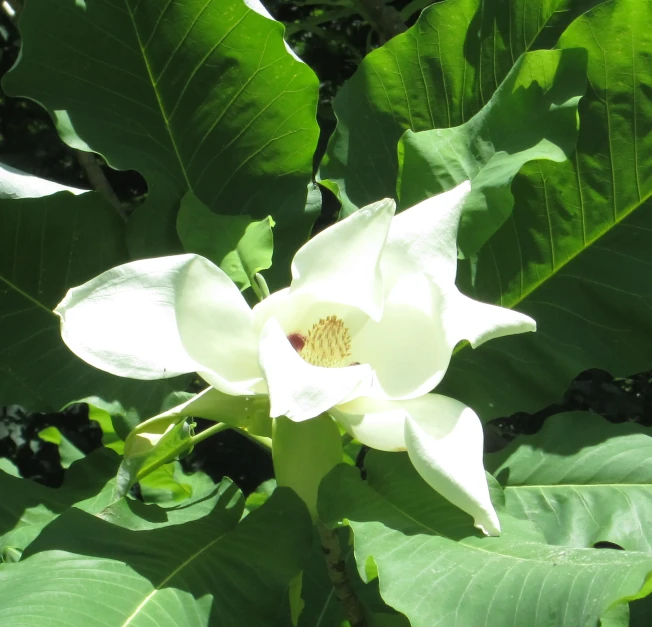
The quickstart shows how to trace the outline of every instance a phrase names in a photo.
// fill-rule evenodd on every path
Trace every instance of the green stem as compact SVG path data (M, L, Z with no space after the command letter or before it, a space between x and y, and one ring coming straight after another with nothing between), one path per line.
M182 442L167 455L157 460L153 463L140 469L136 475L134 482L138 482L162 466L178 458L178 456L186 450L211 436L230 428L230 425L223 423L218 423L206 429L200 433Z
M255 435L249 432L244 429L237 427L232 427L233 430L239 433L257 444L263 448L268 452L271 453L272 447L272 439L268 437Z

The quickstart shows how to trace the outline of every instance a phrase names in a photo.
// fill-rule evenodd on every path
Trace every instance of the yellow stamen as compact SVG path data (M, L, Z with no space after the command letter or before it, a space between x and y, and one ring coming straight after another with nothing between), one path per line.
M345 359L350 356L351 340L349 332L341 319L336 316L328 316L314 324L305 338L305 343L299 352L304 360L314 365L324 367L342 367Z

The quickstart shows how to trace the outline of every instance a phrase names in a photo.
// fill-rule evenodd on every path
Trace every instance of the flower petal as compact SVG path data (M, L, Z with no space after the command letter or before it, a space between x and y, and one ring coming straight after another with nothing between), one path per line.
M483 432L481 423L475 412L458 401L441 395L428 394L423 397L409 401L408 414L405 424L405 439L409 456L415 468L428 484L452 503L473 517L475 526L488 535L500 535L500 523L491 501L483 461Z
M136 261L109 270L81 286L71 289L55 310L61 321L62 338L71 350L89 364L115 375L140 379L162 379L197 370L201 366L187 354L179 336L175 310L177 289L183 281L185 273L194 256L183 255Z
M374 449L386 451L406 451L404 428L406 415L405 402L384 401L366 397L361 397L332 408L328 411L334 419L353 437L364 444Z
M472 410L456 400L441 395L426 394L421 397L405 401L385 401L366 398L359 398L331 409L328 413L354 437L365 445L381 450L394 451L407 450L414 467L429 485L456 506L473 516L476 526L492 536L500 533L500 524L490 499L483 463L483 432L479 418Z
M464 202L471 189L471 182L467 181L448 191L430 198L398 214L392 221L382 259L382 269L387 291L392 288L396 280L405 273L422 272L438 284L453 284L456 276L457 262L457 236L460 217Z
M257 334L254 329L252 312L236 285L221 269L203 257L189 254L191 258L184 268L183 277L176 289L176 305L177 323L182 343L189 355L202 366L198 371L201 376L217 389L225 393L238 395L266 392L258 363L257 348Z
M443 298L444 304L442 311L442 325L446 333L449 345L453 348L460 340L468 340L474 348L491 339L536 330L536 322L528 316L512 310L476 301L460 293L454 286Z
M260 336L259 353L260 365L264 373L270 395L271 417L285 416L295 421L303 421L317 416L337 404L345 401L354 396L368 392L371 385L372 371L368 365L359 365L340 368L325 368L312 365L303 360L291 345L277 320L271 317L264 326Z
M411 274L400 278L386 298L382 319L378 323L370 319L353 338L351 352L353 361L370 365L374 371L378 383L373 392L374 397L390 399L414 398L430 391L441 381L447 369L452 351L440 318L440 307L437 290L423 274Z
M309 241L297 252L292 263L292 283L290 289L291 294L310 294L322 301L342 304L357 308L376 320L381 319L383 303L383 281L380 269L380 260L395 209L395 202L389 198L363 208L321 232Z

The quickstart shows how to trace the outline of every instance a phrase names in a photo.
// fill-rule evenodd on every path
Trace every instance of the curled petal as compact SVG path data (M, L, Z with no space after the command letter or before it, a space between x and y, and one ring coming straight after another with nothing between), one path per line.
M500 523L491 501L483 463L483 432L481 423L476 413L458 401L444 396L430 394L410 402L421 401L410 409L405 424L405 439L409 456L415 468L426 482L449 501L473 517L475 526L488 535L500 535Z
M461 340L468 340L474 348L487 341L495 338L532 331L536 331L536 323L532 318L512 310L476 301L460 293L457 288L453 288L443 299L444 304L442 308L442 325L445 330L451 350Z
M202 368L186 351L178 332L176 310L177 290L182 283L194 255L183 255L137 261L113 268L81 286L71 289L55 310L61 321L62 338L71 350L86 362L100 369L119 376L141 379L160 379L195 371Z
M313 418L326 411L335 405L355 396L362 395L369 390L372 378L372 372L368 365L359 365L337 368L326 368L312 365L303 360L291 345L277 320L271 317L263 328L260 339L259 350L259 360L268 386L271 408L271 417L285 416L297 422Z
M390 289L401 275L422 272L437 284L442 285L453 284L456 276L457 262L457 236L460 217L464 202L472 188L470 182L466 181L448 191L430 198L398 214L392 222L388 235L382 262L383 277L386 283L386 289Z
M227 394L249 394L265 392L257 355L257 335L254 329L252 312L237 287L223 271L205 258L192 254L183 274L183 279L176 288L176 309L177 323L182 343L189 355L202 366L196 370L214 387Z
M332 409L329 413L354 437L371 448L388 451L407 450L413 465L426 482L449 501L473 517L476 526L489 535L499 535L500 525L490 498L483 462L483 432L479 418L472 410L456 400L441 395L426 394L418 398L404 401L385 401L366 398L359 398Z
M363 208L318 234L308 242L297 252L292 263L292 279L290 294L311 294L321 301L345 305L359 309L375 320L381 319L383 303L383 281L380 268L380 260L395 209L395 202L389 198Z

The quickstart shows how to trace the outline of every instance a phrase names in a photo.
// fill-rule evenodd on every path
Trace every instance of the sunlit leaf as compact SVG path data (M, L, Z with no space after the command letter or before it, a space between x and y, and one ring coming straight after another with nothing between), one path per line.
M356 559L361 576L366 580L378 576L381 595L388 604L406 615L413 627L430 627L437 623L460 626L482 624L488 627L548 627L551 617L563 625L594 625L611 603L626 595L638 593L652 569L652 555L642 552L550 546L535 528L499 509L503 534L499 537L482 537L473 529L471 518L445 501L419 478L405 454L372 452L365 459L368 484L362 481L357 470L344 465L336 467L322 483L319 509L323 518L334 523L346 519L354 532Z

